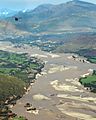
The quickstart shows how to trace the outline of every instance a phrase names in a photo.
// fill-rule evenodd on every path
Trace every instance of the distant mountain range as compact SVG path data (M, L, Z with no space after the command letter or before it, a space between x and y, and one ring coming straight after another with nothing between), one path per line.
M61 37L60 36L67 33L68 35L65 39L65 37L62 38L63 42L64 41L68 40L67 46L70 42L71 44L75 42L78 47L82 48L82 44L83 46L83 48L87 45L92 48L93 47L92 44L95 44L96 42L96 37L94 36L96 32L96 5L91 3L81 1L77 0L74 0L69 2L57 5L47 4L41 5L34 9L35 10L21 11L15 14L16 17L21 18L17 21L15 21L14 18L9 16L1 21L0 22L0 31L4 37L4 35L5 31L2 31L6 29L6 35L11 36L14 40L14 37L19 36L20 38L20 36L24 38L26 35L39 36L51 35L51 37L50 39L59 40L57 41L61 40ZM93 39L92 42L91 47L90 44L91 39L89 40L87 35L88 33L92 33L91 35ZM75 38L71 35L72 39L70 38L69 38L69 34L75 34L75 33L80 34L79 36L77 34ZM81 32L82 33L86 33L86 35L84 34L82 38L81 36ZM85 40L84 43L82 42L83 38ZM5 24L5 28L4 25L2 27L2 23ZM10 29L9 30L8 25L10 25ZM92 38L90 36L89 34L89 38ZM3 38L1 37L0 37L1 40ZM79 37L81 38L79 40L78 36ZM44 38L47 40L49 40L48 39ZM16 32L17 30L19 32ZM7 14L6 11L5 13ZM6 26L7 23L7 28ZM55 37L52 36L54 35ZM31 36L30 39L32 38ZM14 11L13 13L15 13ZM13 14L12 16L14 16ZM15 32L13 32L14 30ZM87 40L86 38L87 36ZM36 39L38 39L37 37ZM26 38L27 40L27 37ZM28 38L29 40L29 37ZM79 42L76 42L77 41Z
M3 8L1 9L0 10L0 18L5 18L10 17L17 13L17 11L12 10L4 8Z

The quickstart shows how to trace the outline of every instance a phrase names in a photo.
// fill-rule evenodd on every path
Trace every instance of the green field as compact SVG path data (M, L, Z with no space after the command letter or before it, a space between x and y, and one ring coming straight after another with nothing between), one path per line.
M39 72L40 70L43 66L40 62L41 62L41 61L35 58L30 58L26 55L28 54L19 54L13 53L2 51L0 51L0 75L1 73L5 75L5 74L8 75L14 76L19 78L20 79L24 80L25 82L29 82L28 78L29 74L36 74L38 70Z
M86 84L96 84L96 75L92 75L94 76L89 76L86 78L82 78L81 81L83 85Z
M81 77L80 82L83 86L84 84L84 87L86 87L90 88L91 92L95 92L96 94L96 70L95 72L94 70L93 75L89 75L88 77L82 78Z
M13 118L13 120L25 120L25 118L23 117L17 117Z
M88 58L88 62L89 60L91 63L95 63L96 65L96 57L92 57Z

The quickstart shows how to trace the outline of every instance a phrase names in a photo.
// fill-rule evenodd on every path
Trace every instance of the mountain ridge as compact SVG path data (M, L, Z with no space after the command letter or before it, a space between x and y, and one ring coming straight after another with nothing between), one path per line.
M57 5L53 5L49 4L41 5L34 9L34 10L29 11L22 13L24 12L20 12L15 16L21 17L22 19L21 21L15 24L18 29L30 31L31 32L38 32L51 31L49 30L53 31L57 29L60 29L60 27L65 26L63 28L65 32L67 30L72 31L73 27L75 31L76 26L77 27L79 31L81 26L82 27L83 25L83 29L88 30L92 29L92 31L94 26L95 28L96 24L94 19L96 19L96 6L95 4L91 4L86 2L79 1L75 1L75 5L74 3L73 5L74 1L71 1L69 2ZM9 20L11 20L14 24L14 19L13 21L11 17ZM91 27L88 26L92 25L91 26ZM86 6L87 4L87 8ZM59 28L58 27L59 25ZM24 28L25 26L25 29Z
M9 17L5 19L4 20L11 24L12 24L12 29L8 30L6 30L8 35L11 31L14 35L13 31L19 31L14 33L16 33L16 35L12 38L15 38L11 40L14 41L14 40L17 35L19 39L18 38L18 42L21 36L22 39L22 43L24 39L25 40L27 41L27 39L30 41L34 40L38 40L40 38L41 38L40 40L46 40L44 41L51 40L56 42L59 41L65 43L67 40L67 47L68 49L68 45L76 43L77 44L73 47L77 49L92 48L96 48L94 45L94 44L96 41L96 35L95 37L96 31L96 4L89 3L81 1L74 0L69 2L57 5L47 4L38 6L38 7L33 10L23 11L18 12L15 16L19 18L21 18L16 21L14 19L14 15L13 17ZM91 45L89 41L93 42L92 43ZM89 33L95 33L90 35ZM0 27L2 33L2 26L1 28ZM83 39L84 41L84 46L83 43ZM85 34L87 35L83 35L83 33ZM30 37L26 37L26 36L30 36ZM21 34L18 33L22 32L21 33ZM71 38L68 37L71 36ZM76 47L77 45L78 47L78 48ZM93 40L90 39L92 38ZM63 34L63 38L62 36ZM34 37L35 35L35 39Z

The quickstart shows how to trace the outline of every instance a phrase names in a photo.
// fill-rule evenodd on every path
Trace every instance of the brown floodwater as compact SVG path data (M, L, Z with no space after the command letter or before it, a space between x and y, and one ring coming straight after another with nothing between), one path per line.
M22 98L18 100L16 105L11 110L20 116L24 116L29 120L96 120L96 94L92 93L88 91L78 82L78 78L80 78L80 76L84 74L89 73L89 69L96 69L96 65L86 62L82 63L82 59L86 59L82 57L79 57L75 59L75 60L71 58L72 54L53 54L42 51L41 50L37 48L33 48L26 45L25 46L21 48L7 47L6 50L8 50L16 52L26 52L31 56L35 56L41 59L46 62L45 66L42 70L42 75L37 75L37 78L35 82L31 87L29 92L22 97ZM35 108L36 106L36 111L27 112L27 109L23 106L27 103L31 103Z

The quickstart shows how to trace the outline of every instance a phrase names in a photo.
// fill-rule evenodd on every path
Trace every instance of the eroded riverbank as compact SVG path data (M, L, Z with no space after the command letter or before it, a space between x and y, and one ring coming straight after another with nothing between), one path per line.
M24 46L23 48L6 47L6 50L17 52L26 52L31 56L36 56L46 62L44 69L43 67L42 75L37 76L37 79L35 83L30 87L30 91L26 94L19 100L18 100L16 105L12 108L12 111L16 113L20 116L24 116L30 120L79 120L96 120L96 107L95 109L96 103L96 94L92 93L88 91L79 83L78 78L82 75L89 73L89 69L96 69L96 65L86 62L82 62L81 60L77 60L71 59L72 54L53 54L42 51L37 48L33 48L28 46ZM27 112L26 108L23 106L27 103L30 103L35 107L37 111L33 112ZM79 59L83 59L85 58L81 58Z

